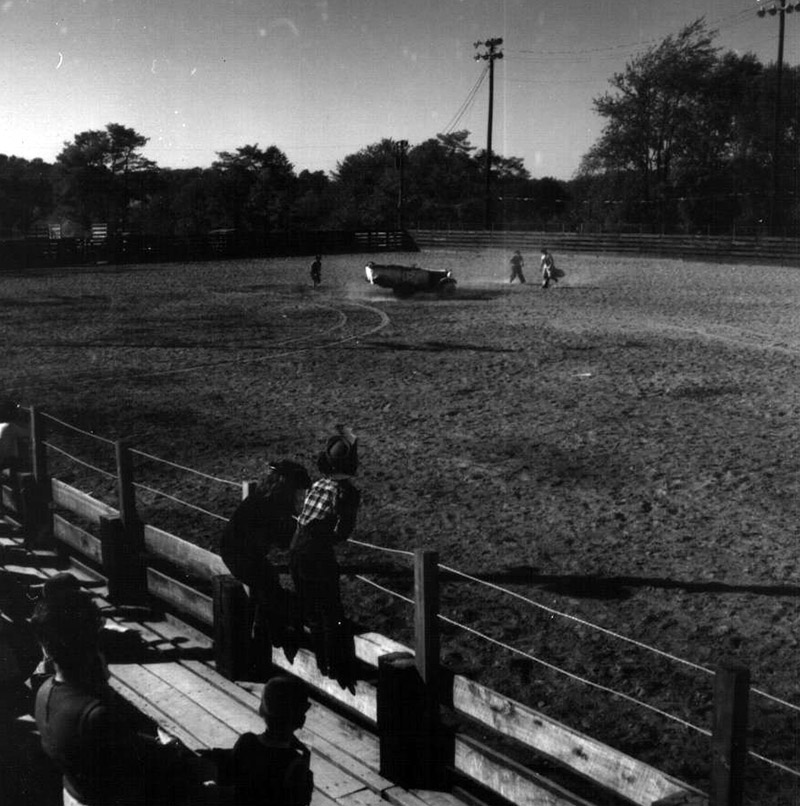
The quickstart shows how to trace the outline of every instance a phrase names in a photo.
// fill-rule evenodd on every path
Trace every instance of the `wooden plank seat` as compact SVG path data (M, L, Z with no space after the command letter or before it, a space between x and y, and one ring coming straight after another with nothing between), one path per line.
M211 639L178 620L144 612L142 608L118 608L108 601L104 578L74 559L68 568L94 597L110 623L139 637L137 661L116 662L112 656L109 666L111 687L128 703L194 751L209 747L230 747L242 732L263 730L263 722L258 713L262 685L258 683L236 683L223 678L214 668ZM401 806L461 806L464 802L448 792L407 791L379 774L379 746L377 737L356 723L313 701L304 726L297 736L312 749L311 766L315 779L314 806L369 806L388 801ZM14 562L22 558L22 544L18 538L1 536L0 546L7 547L5 568L29 582L43 581L60 570L45 551L32 555L43 562Z

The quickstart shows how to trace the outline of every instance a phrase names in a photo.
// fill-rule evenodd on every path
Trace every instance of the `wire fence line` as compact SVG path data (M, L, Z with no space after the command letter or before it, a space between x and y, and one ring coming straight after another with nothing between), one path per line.
M41 415L47 419L75 432L91 438L103 443L113 445L115 444L113 440L106 438L80 428L71 424L65 422L51 415L42 412Z
M223 521L227 522L228 518L200 507L184 500L171 495L163 491L138 483L134 482L134 487L148 492L157 496L165 498L208 516Z
M564 618L617 639L681 664L710 676L715 674L714 670L624 635L581 618L555 609L520 594L510 589L503 587L443 564L439 564L439 569L510 596L550 614ZM755 687L751 687L751 692L796 712L800 712L800 706L771 694ZM413 552L383 547L377 545L351 539L349 542L368 548L390 553L408 556L413 556Z
M696 726L683 719L655 707L638 699L601 684L594 682L541 659L525 651L491 637L473 628L438 613L438 619L444 623L469 633L510 652L516 654L573 680L630 702L636 705L647 709L707 736L711 737L711 732L706 729ZM389 589L362 576L357 578L398 599L413 604L413 600Z
M48 441L43 441L43 444L50 449L68 458L72 461L108 478L115 479L117 474L105 470L78 458Z
M496 645L514 654L521 656L568 678L636 705L683 726L708 738L712 738L712 732L705 728L700 727L684 719L624 693L582 677L541 659L529 653L512 646L440 614L437 618L445 623L474 635L488 642ZM784 764L752 751L748 751L748 756L800 779L800 772ZM364 582L390 596L413 606L413 599L390 589L362 575L356 575L356 579Z
M237 482L229 479L220 478L174 462L158 457L136 449L131 449L132 453L150 460L168 465L172 467L207 479L216 482L239 488L241 488L241 482Z

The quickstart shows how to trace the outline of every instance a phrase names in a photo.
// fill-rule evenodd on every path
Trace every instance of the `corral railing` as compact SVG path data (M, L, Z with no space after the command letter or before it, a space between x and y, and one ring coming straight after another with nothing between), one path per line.
M414 610L414 648L373 632L354 637L357 660L374 671L348 690L319 673L312 652L301 648L292 662L276 649L272 663L300 677L326 697L355 713L381 738L381 772L389 778L423 774L427 783L441 781L445 769L516 804L590 804L585 796L553 782L504 754L491 742L458 725L444 732L439 720L440 706L445 705L459 718L542 756L600 791L639 806L707 803L706 796L687 784L462 675L449 673L439 662L440 624L450 624L586 684L641 706L709 738L711 747L710 802L714 806L739 806L743 796L743 769L748 758L757 760L798 779L800 772L746 749L748 696L755 694L797 712L800 708L750 686L748 670L729 664L710 670L581 620L583 624L692 667L714 678L713 720L710 729L699 727L627 695L586 680L443 616L439 611L439 584L444 574L482 583L563 618L578 619L439 563L437 552L426 550L410 552L354 541L364 548L393 554L414 566L414 598L400 595L361 575L359 579L411 604ZM239 679L249 660L246 589L232 578L217 554L139 520L136 491L158 495L222 522L226 517L134 481L133 457L160 462L231 488L231 510L250 485L216 477L139 451L123 441L113 441L79 429L33 408L30 414L31 468L5 479L0 491L3 506L23 525L29 548L51 547L74 558L108 580L109 595L119 603L140 601L147 596L214 636L217 669L231 679ZM113 505L53 476L48 468L53 455L112 480L117 491ZM82 435L107 452L110 470L71 454L54 441L58 427Z
M301 255L376 252L417 251L417 247L406 230L312 231L277 231L266 234L238 233L233 229L200 235L182 236L159 236L140 233L127 233L97 238L36 238L0 241L0 269L41 268L52 266L71 266L109 263L116 264L211 260Z
M724 236L578 232L563 231L437 230L411 230L414 239L420 248L470 248L497 247L536 252L544 245L552 251L566 251L676 257L695 260L731 260L753 262L776 262L791 266L800 266L800 239L767 237L756 234L734 234Z

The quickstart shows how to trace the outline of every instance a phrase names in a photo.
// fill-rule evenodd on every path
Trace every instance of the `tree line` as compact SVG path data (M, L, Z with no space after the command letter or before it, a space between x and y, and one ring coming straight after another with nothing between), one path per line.
M521 158L491 154L492 224L499 228L534 228L555 224L616 228L633 225L650 230L688 232L768 223L794 229L800 221L798 166L800 159L800 67L784 68L780 104L776 106L776 65L764 65L753 55L722 51L714 45L715 35L701 18L636 56L609 79L610 89L593 100L594 107L605 126L570 181L532 177ZM149 138L123 125L111 122L104 129L82 132L66 143L53 164L0 154L0 238L19 237L46 223L63 222L62 235L85 235L93 223L107 223L110 232L135 231L167 236L197 235L224 228L266 236L274 231L411 227L483 227L486 207L485 151L470 144L470 131L443 132L415 146L385 138L343 158L332 172L297 170L277 145L248 144L223 152L208 168L164 169L142 155Z

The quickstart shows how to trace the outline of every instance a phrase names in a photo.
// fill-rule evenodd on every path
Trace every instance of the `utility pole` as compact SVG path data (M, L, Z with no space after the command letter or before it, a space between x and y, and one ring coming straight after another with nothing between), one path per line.
M496 49L503 44L503 38L496 38L480 42L474 42L474 48L485 47L485 51L474 56L475 60L485 60L489 62L489 98L485 179L485 229L491 229L492 223L491 180L492 138L494 92L494 60L503 58L503 53Z
M395 165L399 172L399 184L397 210L397 230L402 232L404 219L403 213L404 211L404 193L405 189L404 180L404 172L407 152L408 150L408 141L404 140L397 141L394 146L395 158Z
M782 105L781 101L785 29L785 15L795 10L800 11L800 2L794 4L789 0L771 0L769 5L760 5L757 14L763 19L767 14L771 16L779 15L779 34L776 79L776 95L774 115L774 129L772 163L772 183L770 203L770 231L772 235L777 235L779 210L780 161L779 155L781 139L780 132L782 121ZM763 0L758 0L759 5Z

